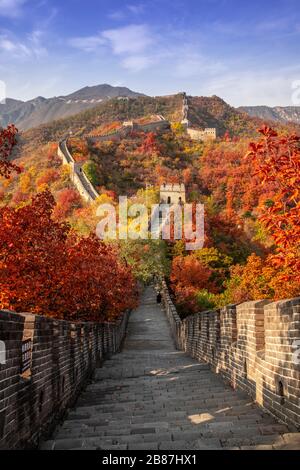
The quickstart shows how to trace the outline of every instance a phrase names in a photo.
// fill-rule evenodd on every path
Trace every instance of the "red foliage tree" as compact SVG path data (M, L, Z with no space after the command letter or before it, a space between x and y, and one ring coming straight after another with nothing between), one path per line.
M53 221L52 215L55 204L54 198L48 190L34 197L31 204L19 209L8 207L0 208L0 282L1 288L0 307L17 311L28 311L64 319L105 321L114 319L126 309L135 306L134 281L129 268L121 263L115 250L92 236L81 239L71 233L68 224Z
M157 141L157 137L155 133L151 132L146 134L144 139L141 145L137 150L143 153L154 154L159 154L161 149L161 148Z
M0 176L7 178L9 178L12 172L15 171L19 173L21 172L20 168L16 165L9 161L9 158L14 147L16 143L16 137L18 132L17 128L13 125L9 125L6 129L0 129Z
M62 164L61 158L58 156L57 151L57 145L58 144L54 143L50 145L49 144L49 148L48 152L47 157L48 166L51 168L57 168L61 166Z
M80 207L81 203L81 199L79 193L75 189L71 188L65 188L58 193L57 198L57 204L54 209L53 213L55 220L63 220L70 215L73 210Z
M49 184L54 182L54 181L58 180L60 175L58 171L53 168L49 168L40 175L36 182L36 184L38 187L45 184Z
M261 218L265 226L271 234L276 244L276 252L268 258L268 262L279 269L283 270L282 281L300 283L300 137L294 134L282 137L269 127L265 126L259 131L264 137L257 143L251 143L248 157L255 166L256 174L260 180L262 185L273 184L275 188L275 193L272 199L266 204L264 212Z
M248 159L243 158L247 150L247 142L234 143L232 142L221 142L205 149L201 161L201 166L199 176L203 191L212 194L215 204L222 209L229 215L240 215L245 212L254 210L257 208L260 197L265 193L274 193L274 184L271 180L263 187L259 184L259 180L258 176L254 174L252 162Z
M180 308L189 312L194 313L197 311L198 305L197 307L196 295L197 291L209 288L211 284L209 281L212 271L200 261L192 255L190 255L185 257L179 256L173 259L170 279L172 288L175 294L176 302Z

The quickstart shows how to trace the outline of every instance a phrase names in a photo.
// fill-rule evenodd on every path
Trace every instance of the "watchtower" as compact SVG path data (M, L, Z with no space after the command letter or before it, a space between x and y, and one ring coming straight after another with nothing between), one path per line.
M160 186L160 202L163 204L182 204L186 202L185 185L183 184L166 184L166 183Z

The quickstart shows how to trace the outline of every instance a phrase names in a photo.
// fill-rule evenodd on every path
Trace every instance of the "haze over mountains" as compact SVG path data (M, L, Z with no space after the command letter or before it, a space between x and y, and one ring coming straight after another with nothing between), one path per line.
M11 122L15 123L19 130L27 130L52 121L70 117L104 103L111 99L121 97L127 97L132 98L145 97L145 95L131 90L125 87L116 87L106 84L95 86L88 86L68 95L50 98L38 97L32 100L26 102L9 98L7 99L5 104L0 104L0 126L4 127ZM300 107L279 107L257 106L238 107L237 109L230 107L231 111L245 113L251 117L261 119L268 122L272 121L284 124L292 122L300 125ZM199 115L194 124L201 127L205 125L219 127L209 117L206 113L211 113L211 105L216 103L219 108L218 97L206 98L202 96L194 99L200 101L197 105L203 109L203 116Z
M8 98L5 104L0 104L0 126L4 127L8 124L13 122L20 130L26 130L33 127L59 119L71 116L87 109L91 108L112 98L121 97L133 97L144 96L140 93L137 93L125 87L114 87L106 84L89 87L88 86L66 96L62 96L50 98L38 97L32 100L25 102Z
M292 106L284 107L276 106L278 107L258 106L246 106L238 108L238 109L248 114L253 117L257 117L265 120L283 123L292 122L300 124L300 106Z

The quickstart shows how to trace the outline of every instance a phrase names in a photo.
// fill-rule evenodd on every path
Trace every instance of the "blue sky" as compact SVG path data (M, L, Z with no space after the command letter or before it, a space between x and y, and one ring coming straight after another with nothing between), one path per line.
M84 86L105 83L123 86L152 95L160 95L183 91L196 95L218 95L234 106L263 104L272 105L292 105L293 83L300 79L300 0L140 0L109 0L0 0L0 80L6 83L8 96L21 99L30 99L39 95L47 97L66 94Z

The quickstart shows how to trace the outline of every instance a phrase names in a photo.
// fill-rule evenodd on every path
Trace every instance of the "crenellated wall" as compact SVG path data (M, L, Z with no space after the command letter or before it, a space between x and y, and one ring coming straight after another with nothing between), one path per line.
M122 342L125 334L129 313L125 313L120 321L115 324L99 324L88 322L74 323L57 320L27 313L21 314L1 310L0 315L0 343L5 346L5 351L1 353L0 374L0 449L7 449L30 448L35 447L45 430L49 431L73 404L82 388L86 385L94 370L106 357L119 351ZM4 365L2 358L7 357ZM27 361L28 369L24 370ZM22 347L24 351L22 356Z
M216 140L217 136L217 132L216 128L195 129L190 127L190 123L188 118L188 114L189 108L188 101L185 91L183 94L182 117L181 123L185 128L187 133L191 139L196 141L205 142Z
M205 142L210 141L216 140L217 136L215 128L205 128L204 130L198 129L196 129L188 127L187 130L188 135L189 135L192 140L201 141Z
M170 123L161 115L157 115L153 121L150 121L143 124L136 122L132 120L128 121L124 121L122 127L114 130L106 134L100 135L93 135L93 132L88 136L88 140L92 142L98 142L111 140L112 141L118 141L124 138L129 135L132 131L143 132L155 132L160 133L165 131L170 130Z
M99 194L86 175L81 165L75 162L71 153L68 148L67 139L65 139L58 143L58 156L61 158L64 165L68 165L70 169L70 177L75 186L80 194L86 202L91 203L98 198ZM165 120L163 116L158 115L156 121L143 124L136 124L131 121L123 124L123 127L119 130L115 130L105 135L97 136L90 135L88 138L90 142L94 142L112 140L119 140L134 130L146 132L162 132L170 129L170 123Z
M160 186L160 201L162 204L166 204L170 203L172 204L176 204L179 202L185 203L186 202L186 198L185 185L183 184L164 184Z
M165 309L177 347L199 360L209 363L214 371L219 373L231 383L234 388L240 388L246 391L262 406L282 421L295 426L300 430L300 298L276 302L264 301L247 302L236 306L232 305L225 307L220 310L204 312L190 316L182 321L181 320L172 301L165 283L163 282L162 293Z
M67 140L64 140L59 143L58 148L58 155L62 160L63 164L69 165L70 171L70 177L75 186L83 199L90 203L97 199L99 195L97 191L91 183L85 173L80 164L76 163L71 154L68 148L67 144Z

